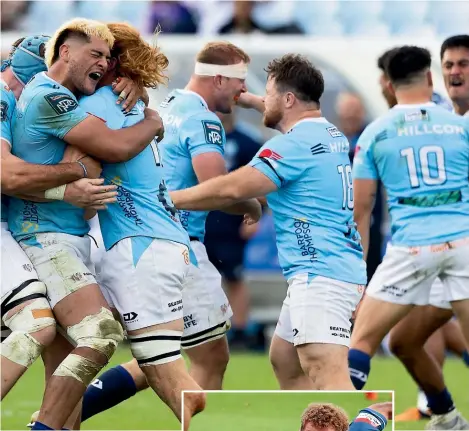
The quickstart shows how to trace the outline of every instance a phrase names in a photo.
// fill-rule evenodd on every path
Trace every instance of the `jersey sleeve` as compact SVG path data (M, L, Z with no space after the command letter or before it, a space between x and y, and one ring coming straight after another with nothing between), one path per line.
M296 153L297 147L293 145L284 134L273 138L265 143L260 149L251 161L249 165L263 173L279 188L296 179L300 176L303 171L302 155Z
M14 108L9 102L8 98L2 98L1 103L1 112L0 110L1 118L1 138L7 142L11 148L12 143L11 120L12 112Z
M43 133L54 136L61 139L75 126L87 118L88 114L78 105L77 100L68 94L50 89L52 91L44 91L34 97L31 101L28 110L29 122L34 125L35 129Z
M192 158L203 153L216 152L222 155L224 154L225 142L225 133L221 123L216 116L206 115L202 115L198 114L189 118L182 123L180 131L180 139L183 144L187 146Z
M350 425L349 431L383 431L387 424L387 419L383 415L376 411L369 408L367 408L360 411L358 415Z
M373 129L374 128L366 128L358 140L356 145L355 154L353 161L353 178L362 179L373 179L377 180L379 177L376 165L373 156L373 143L375 135Z

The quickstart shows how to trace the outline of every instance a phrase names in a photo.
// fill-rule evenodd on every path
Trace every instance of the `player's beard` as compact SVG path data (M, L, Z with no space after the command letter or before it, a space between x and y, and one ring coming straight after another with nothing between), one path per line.
M282 119L283 115L283 114L280 108L272 109L272 108L268 110L267 109L264 113L263 120L264 125L269 128L276 129L277 126Z
M92 80L88 76L86 72L82 66L77 62L73 60L70 60L69 65L69 76L73 84L78 92L83 95L90 95L94 93L96 89L96 85L92 86Z

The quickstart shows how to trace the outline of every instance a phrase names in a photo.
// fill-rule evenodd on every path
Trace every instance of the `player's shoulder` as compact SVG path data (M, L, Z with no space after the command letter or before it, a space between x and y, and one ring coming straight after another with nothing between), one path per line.
M2 101L4 100L9 103L13 102L16 100L13 92L6 83L2 80L1 79L0 84L1 99Z
M6 120L11 117L11 114L15 108L16 103L16 99L12 91L5 82L1 81L0 84L1 96L1 100L0 113L2 122Z

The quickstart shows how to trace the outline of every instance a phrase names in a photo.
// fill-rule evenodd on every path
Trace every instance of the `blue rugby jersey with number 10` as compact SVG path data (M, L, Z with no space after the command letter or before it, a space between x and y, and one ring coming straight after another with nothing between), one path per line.
M277 190L267 195L268 206L272 209L276 234L279 262L287 279L296 274L304 273L362 285L366 282L366 269L359 235L353 220L353 190L351 168L348 153L350 144L341 132L324 118L301 120L286 134L277 136L267 142L249 164L264 174L277 186Z
M421 246L441 243L469 236L469 124L467 119L458 116L432 103L417 105L397 105L366 128L357 144L357 154L354 161L354 177L358 179L381 179L387 193L388 204L391 217L391 240L394 245L411 246Z
M127 162L110 164L104 162L102 174L106 184L114 184L118 186L118 203L108 205L107 210L98 212L104 243L107 250L120 240L129 237L146 237L174 241L189 246L189 238L182 226L176 209L172 203L167 190L163 174L163 162L160 156L157 142L156 139L139 154ZM80 99L79 104L85 111L102 119L110 129L119 129L132 126L144 119L144 113L145 105L140 100L129 113L124 113L116 103L118 96L114 94L110 85L101 88L92 95Z
M1 112L0 110L1 118L1 138L7 142L11 147L12 138L11 125L12 116L16 105L16 100L14 94L8 86L4 81L0 81L1 89ZM8 197L2 194L1 197L1 221L4 222L8 221Z
M164 169L169 191L189 188L198 184L198 180L192 165L192 158L204 153L215 152L224 155L225 139L225 133L219 118L209 110L206 103L201 96L194 92L183 90L173 90L160 105L159 111L164 123L165 135L160 145L165 163ZM189 211L181 210L180 214L181 222L191 238L196 238L203 242L205 234L205 224L208 212L200 211Z

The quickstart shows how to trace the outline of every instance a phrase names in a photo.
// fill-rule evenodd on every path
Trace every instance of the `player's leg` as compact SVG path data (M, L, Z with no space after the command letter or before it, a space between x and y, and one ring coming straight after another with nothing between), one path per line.
M289 280L290 308L290 316L293 329L293 339L303 371L311 380L315 389L322 390L354 390L350 377L348 367L348 348L350 341L351 317L361 298L365 287L320 276L312 276L308 274L301 274L293 277Z
M55 370L47 385L40 413L34 429L38 429L45 425L54 429L61 428L74 409L88 385L113 354L119 341L123 339L122 327L113 317L93 275L94 270L90 261L90 239L61 234L49 234L37 234L34 241L23 241L22 246L32 261L39 275L45 282L53 310L59 324L66 329L68 337L74 341L77 346Z
M432 413L440 415L448 413L454 409L454 404L452 398L445 385L441 365L429 351L426 342L433 333L450 319L452 314L451 310L442 309L431 306L421 306L415 308L391 330L390 346L393 353L399 358L415 381L424 392L428 401L428 406ZM440 337L433 340L434 353L439 357L440 361L444 358L444 343L440 333Z
M221 389L224 375L229 359L229 351L226 337L226 333L229 328L232 312L226 296L221 285L221 276L209 260L204 245L197 241L192 241L191 246L197 260L197 267L191 263L188 276L184 285L183 294L184 316L184 332L181 344L190 359L190 374L203 389Z
M469 349L468 345L465 340L460 324L458 320L453 318L453 319L446 323L441 329L446 349L454 353L462 358L465 364L469 367Z
M200 386L190 377L180 351L183 328L182 286L189 267L187 248L183 244L143 237L134 237L121 240L104 255L102 279L116 306L126 327L132 353L150 386L175 414L180 420L182 416L181 408L182 390L200 390ZM185 418L189 418L204 407L204 394L194 394L185 405Z
M11 331L1 344L1 399L3 399L27 369L40 355L43 349L53 341L56 331L56 324L48 301L46 297L46 287L38 278L33 266L21 248L4 226L1 227L1 270L2 274L1 287L1 310L2 330L7 328Z
M438 256L431 256L421 250L402 247L394 247L389 245L386 255L371 281L358 311L353 330L349 355L349 364L351 377L356 389L362 389L366 382L370 370L371 358L376 352L386 334L403 318L411 311L415 304L424 305L428 303L430 292L430 286L436 277L438 265L435 261Z
M310 379L304 372L301 366L296 348L293 343L293 331L291 323L289 304L290 300L288 292L283 304L275 331L270 347L270 361L281 390L313 390L314 387Z

